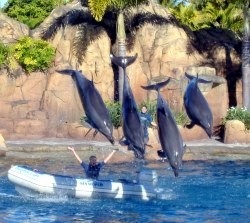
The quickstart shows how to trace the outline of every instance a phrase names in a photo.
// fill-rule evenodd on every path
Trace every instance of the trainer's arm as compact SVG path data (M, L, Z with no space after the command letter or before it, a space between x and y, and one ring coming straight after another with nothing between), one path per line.
M113 150L105 159L103 162L106 163L108 162L116 151L117 150Z
M74 147L68 147L68 149L72 151L76 158L80 163L81 165L82 161L82 160L75 151Z

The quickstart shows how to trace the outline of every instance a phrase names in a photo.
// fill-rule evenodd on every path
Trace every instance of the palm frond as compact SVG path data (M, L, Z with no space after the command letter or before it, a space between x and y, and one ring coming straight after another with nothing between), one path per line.
M82 60L86 53L88 46L94 41L101 37L102 34L106 32L105 31L101 26L82 24L78 27L78 29L76 35L75 39L74 37L73 49L76 56L78 60L78 63L81 64L82 62Z
M174 17L166 18L165 17L150 13L151 12L141 12L143 13L138 13L134 15L129 17L127 13L125 16L126 16L126 20L125 28L126 26L127 44L128 50L131 50L134 45L136 34L136 32L146 24L159 25L170 24L174 24L178 25L178 23L176 19Z
M107 8L110 6L111 2L110 0L88 0L88 4L90 11L92 15L95 19L97 21L101 21L105 13Z
M146 24L158 25L169 24L175 24L177 25L178 23L176 19L174 17L166 18L165 17L150 13L151 12L141 12L143 13L138 13L134 15L130 21L129 27L130 31L135 32L139 29ZM129 18L126 19L129 21Z
M101 23L100 24L105 30L107 33L107 34L111 40L111 44L113 45L116 41L116 23L118 14L118 10L115 9L106 11Z
M124 10L131 9L131 7L138 7L142 5L147 5L149 4L149 0L128 0L124 1L122 0L120 1L124 3L123 4L122 9Z
M41 34L41 37L46 40L52 38L57 33L60 28L64 28L67 26L76 26L85 23L89 23L96 24L96 22L91 15L89 11L83 10L78 10L74 9L63 15L54 19L52 23L47 27L44 28Z

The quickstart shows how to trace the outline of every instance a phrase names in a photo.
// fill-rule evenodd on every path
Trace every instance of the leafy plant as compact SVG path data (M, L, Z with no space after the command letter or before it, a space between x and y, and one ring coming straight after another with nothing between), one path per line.
M8 46L7 46L0 42L0 68L2 68L5 64L6 66L6 62L9 54L9 50Z
M117 128L121 126L122 122L122 107L120 102L106 102L106 105L109 111L111 118L112 123L115 128ZM143 101L138 107L140 113L141 108L144 106L146 106L149 114L150 114L154 121L156 121L156 105L157 107L156 101ZM187 117L186 113L182 112L172 112L177 124L182 126L188 123L189 121L188 117ZM88 117L84 116L80 118L81 123L87 120L87 118Z
M50 47L49 43L43 40L35 40L29 37L22 37L13 47L14 58L18 61L18 62L24 69L25 71L29 73L33 71L41 71L45 70L49 67L53 60L55 55L55 50L51 45Z
M106 104L109 111L111 117L111 121L112 121L114 127L117 128L121 126L122 116L122 112L121 103L119 102L107 102Z
M174 117L177 124L183 126L189 123L190 122L188 117L186 113L182 112L173 112Z
M232 107L227 110L227 114L225 118L223 120L223 124L224 124L229 120L238 120L244 123L246 128L246 129L250 130L250 113L246 108L242 108Z
M8 16L17 20L27 25L32 29L38 26L50 13L61 1L57 0L8 0L8 2L4 8L3 10Z

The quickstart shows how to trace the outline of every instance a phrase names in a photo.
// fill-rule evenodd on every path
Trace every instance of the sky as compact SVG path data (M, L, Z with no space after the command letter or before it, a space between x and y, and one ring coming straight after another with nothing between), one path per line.
M8 0L0 0L0 8L2 8L7 1Z

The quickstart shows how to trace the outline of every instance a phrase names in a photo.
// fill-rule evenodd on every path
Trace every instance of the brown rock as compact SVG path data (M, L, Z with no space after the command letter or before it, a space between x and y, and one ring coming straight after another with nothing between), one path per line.
M0 151L1 149L7 151L9 150L6 148L5 140L1 133L0 134Z
M79 123L84 113L76 87L71 77L59 74L54 70L69 68L82 70L86 77L93 80L95 85L105 101L112 101L114 97L114 76L109 55L111 51L110 38L105 34L90 44L80 66L73 52L72 45L76 32L75 28L67 28L59 30L50 42L56 49L56 57L52 67L48 71L46 75L41 72L33 72L28 76L24 74L15 79L8 78L5 70L0 70L0 108L0 127L6 130L7 137L23 137L43 135L50 137L82 137L86 130L69 128L68 123ZM228 53L223 42L224 37L225 42L229 42L226 33L220 33L204 31L195 34L190 30L185 30L171 23L160 26L145 25L139 29L136 35L135 45L128 55L134 55L138 52L138 57L134 64L128 67L128 75L133 93L138 104L144 101L156 99L156 93L143 90L140 85L146 85L155 79L172 77L175 81L161 91L167 101L172 110L183 111L183 96L187 82L184 76L185 71L217 77L216 75L226 76L226 61ZM30 34L37 39L41 31L51 20L74 8L78 9L79 5L72 3L54 10L48 18L36 29L31 31L24 25L0 13L0 39L5 43L15 42L19 37ZM214 126L220 125L228 106L227 83L217 84L200 86L210 105L214 116ZM196 50L190 43L193 37L198 34L206 41L219 39L213 47L213 53L211 57ZM136 10L142 12L149 11L156 14L162 15L166 18L172 17L169 11L152 1L148 6L143 6ZM241 60L232 46L229 53L232 65L238 65ZM199 137L205 137L197 130L199 134L193 132L193 130L184 131L184 138L188 140ZM237 100L241 101L240 97L241 86L237 86ZM114 132L115 138L120 138L122 132L118 130ZM158 146L153 134L150 139L154 145ZM214 64L214 68L199 65L201 64ZM106 140L99 133L95 139ZM89 135L87 139L93 139Z
M149 139L149 140L147 144L149 145L151 149L156 149L156 150L160 148L161 147L159 142L158 133L157 129L149 128L148 127Z
M20 134L25 135L23 136L30 135L39 135L42 137L44 136L46 131L46 127L47 127L43 120L38 120L22 119L18 119L20 120L15 120L14 125L14 132Z
M68 133L70 137L77 139L83 139L85 138L85 134L87 133L89 129L86 128L78 123L72 123L68 124Z
M238 120L229 120L231 121L227 121L225 125L225 130L224 143L246 143L247 141L247 136L244 123Z
M13 19L12 19L5 14L4 13L0 13L0 31L1 29L0 36L0 41L4 43L13 43L13 39L15 41L19 39L21 37L25 35L29 36L29 30L28 26L25 25Z
M207 139L209 138L204 130L199 126L195 125L192 129L185 128L181 126L179 126L179 129L183 139L183 141L190 141L200 139Z

